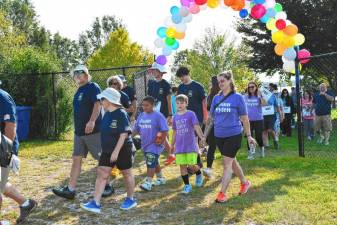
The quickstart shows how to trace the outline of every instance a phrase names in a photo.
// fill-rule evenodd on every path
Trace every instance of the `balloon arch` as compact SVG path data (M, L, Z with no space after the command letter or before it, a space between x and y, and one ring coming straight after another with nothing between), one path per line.
M287 15L280 3L276 3L275 0L180 0L181 6L171 6L170 11L171 15L166 19L165 24L167 25L158 28L157 33L158 37L155 41L155 45L161 53L156 56L156 65L164 67L168 62L167 57L179 48L179 41L184 39L188 23L192 21L192 17L197 14L202 10L209 8L213 9L221 6L225 8L230 8L238 12L242 19L248 18L249 16L265 24L267 29L271 32L271 37L272 41L275 45L274 51L278 56L282 57L284 71L294 73L295 69L295 58L303 59L299 62L303 64L308 62L307 58L311 56L310 52L304 48L297 53L294 47L303 45L305 41L304 35L298 32L298 27L289 20L287 19Z

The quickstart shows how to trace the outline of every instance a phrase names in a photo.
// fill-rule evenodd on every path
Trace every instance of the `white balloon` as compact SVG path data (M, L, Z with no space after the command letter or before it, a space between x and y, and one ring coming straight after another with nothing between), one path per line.
M160 48L164 47L164 43L162 39L161 38L157 38L154 43L157 48Z
M293 23L290 21L290 20L286 20L286 24L287 26L291 24Z
M172 20L172 16L169 16L165 18L164 23L167 27L175 25L174 24L174 22Z
M184 17L188 16L190 12L189 11L187 7L181 7L180 10L180 14L183 18Z
M162 53L163 55L168 56L172 54L172 49L171 48L166 46L166 47L163 48Z
M267 9L270 8L274 8L275 4L276 4L275 0L266 0L265 6ZM251 2L248 3L249 5L250 3ZM247 0L246 3L247 4Z
M186 31L187 27L187 26L183 21L182 23L176 24L175 27L178 32L182 33Z
M283 70L287 72L292 72L295 68L295 61L286 60L284 64L283 65Z
M183 18L183 22L186 23L187 23L191 22L193 18L191 13L190 15L189 13L189 15Z
M205 5L201 5L199 6L200 10L206 10L207 8L207 4L203 4Z
M283 10L282 12L278 12L275 17L277 19L275 20L281 19L286 20L287 19L287 15Z

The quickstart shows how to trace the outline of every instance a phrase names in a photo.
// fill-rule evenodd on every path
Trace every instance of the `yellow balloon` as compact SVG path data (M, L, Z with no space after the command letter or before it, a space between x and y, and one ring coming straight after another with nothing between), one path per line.
M276 19L272 18L270 19L269 19L266 25L267 29L270 30L275 30L276 28Z
M208 7L213 8L215 8L219 6L219 1L217 0L208 0L207 3Z
M300 34L296 34L294 37L295 43L295 45L299 46L304 44L305 40L305 39L304 35L299 33Z
M295 46L295 40L292 36L284 35L284 37L281 43L283 43L281 44L289 48Z
M167 37L172 38L174 38L176 32L175 28L171 27L169 27L166 32Z
M278 44L282 42L285 36L286 35L282 32L284 31L277 31L273 33L272 36L272 41L276 44Z

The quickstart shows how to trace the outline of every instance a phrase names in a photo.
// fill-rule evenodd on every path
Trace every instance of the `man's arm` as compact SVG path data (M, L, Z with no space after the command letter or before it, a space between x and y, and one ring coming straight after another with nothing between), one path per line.
M204 121L203 121L206 125L206 122L208 119L207 103L206 98L205 97L202 101L203 118Z
M88 134L92 133L95 126L95 122L97 119L101 111L101 106L99 101L97 101L94 105L94 106L90 119L86 125L85 132L87 134Z
M12 141L14 141L14 140L16 136L16 123L12 122L4 122L5 125L4 130L4 135Z
M324 93L325 98L329 101L332 102L334 101L334 97L329 95L330 94Z

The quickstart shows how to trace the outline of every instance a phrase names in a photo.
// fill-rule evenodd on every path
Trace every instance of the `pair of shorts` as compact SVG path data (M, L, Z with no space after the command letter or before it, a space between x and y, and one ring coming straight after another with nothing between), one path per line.
M144 155L147 168L152 169L156 168L159 164L159 159L160 155L149 152L145 152Z
M120 170L126 170L132 168L133 160L132 148L132 144L130 143L125 143L120 151L116 161L115 162L111 162L110 160L112 153L102 152L102 153L99 160L99 166L109 167L114 168L115 166Z
M332 131L332 127L331 116L329 115L324 115L322 116L316 116L314 122L314 126L316 131L320 131L321 130L325 132L330 131Z
M100 133L96 133L91 135L79 136L75 135L74 138L74 145L73 156L82 156L83 158L87 158L88 152L90 152L93 158L99 161L102 150L101 147L101 140Z
M274 126L276 121L276 116L275 114L273 115L267 115L263 117L264 119L264 131L269 130L274 130Z
M198 153L194 152L190 152L192 153L182 153L176 154L176 165L196 165L198 162Z
M235 158L237 153L241 147L242 138L242 134L239 134L234 136L223 138L216 137L216 140L217 146L220 151L222 156L225 156L231 158Z

